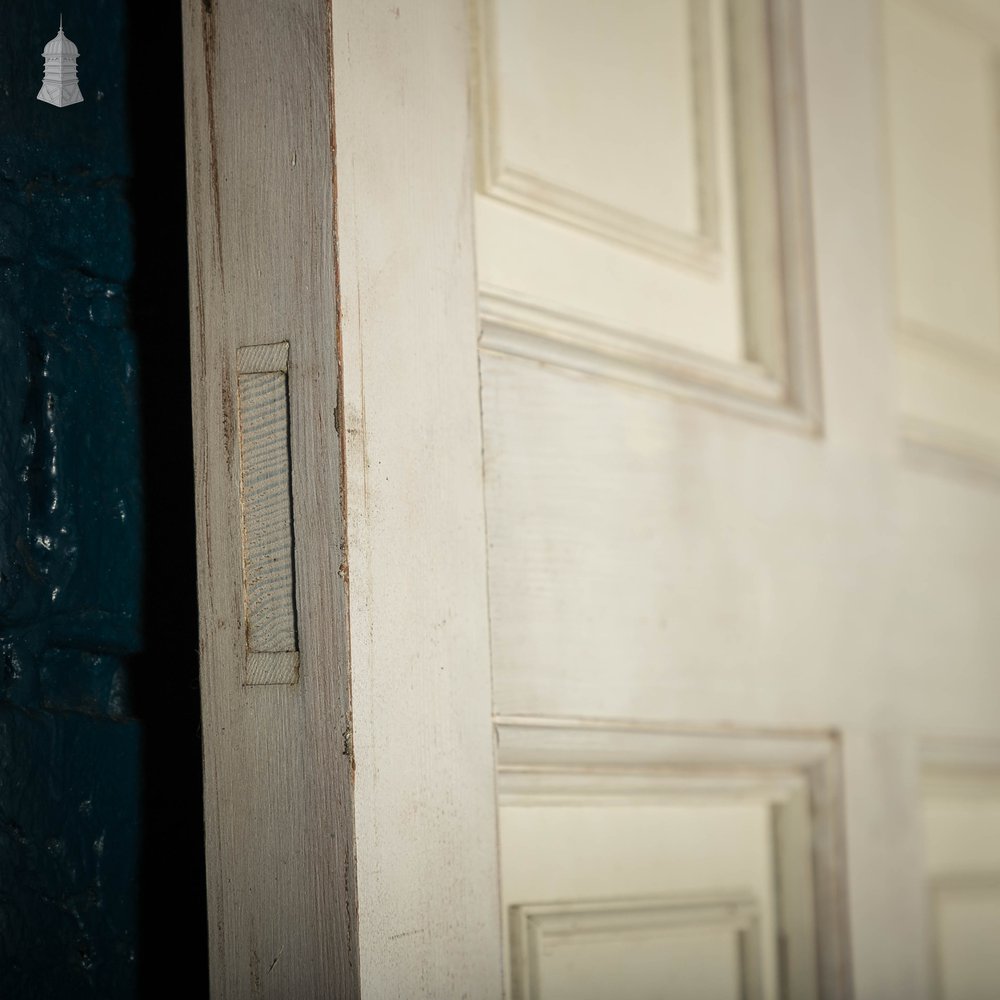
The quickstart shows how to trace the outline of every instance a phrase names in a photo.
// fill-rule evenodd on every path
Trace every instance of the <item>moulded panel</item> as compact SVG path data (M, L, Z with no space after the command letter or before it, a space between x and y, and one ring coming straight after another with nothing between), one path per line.
M832 741L823 736L672 731L644 724L507 718L498 720L501 873L508 993L513 999L620 996L635 1000L673 996L714 998L832 1000L850 995L844 936L838 900L839 800L836 757Z
M981 465L1000 463L1000 283L1000 25L986 6L963 0L886 0L884 7L885 66L892 230L896 280L896 323L900 353L899 405L905 437L915 444L956 454Z
M756 962L763 962L764 996L776 997L775 912L768 804L758 801L713 804L649 804L501 805L500 827L502 886L511 942L512 998L570 997L582 974L608 991L593 996L654 997L657 979L670 971L688 982L705 979L712 998L735 996L744 978L735 953L740 931L730 923L720 936L718 917L708 935L704 908L708 900L741 900L761 925L769 947L764 955L755 934ZM524 911L543 906L558 916L562 932L557 936L551 917L539 927L536 918L523 928ZM751 996L760 994L755 972ZM698 950L683 957L687 943ZM577 933L567 938L567 926ZM677 931L687 931L680 942Z
M913 323L1000 353L1000 202L998 153L995 49L991 39L961 22L910 0L889 0L886 20L887 78L890 119L889 139L893 152L892 204L894 217L900 315L904 323Z
M904 431L910 441L963 454L982 463L997 463L1000 459L1000 404L1000 359L971 359L935 341L910 337L902 347L899 359L899 396Z
M971 765L929 766L923 782L923 815L928 901L935 989L938 1000L984 1000L995 997L1000 976L1000 866L1000 772L995 763L984 766L982 761L974 761Z
M1000 938L1000 878L994 884L972 883L941 884L935 887L933 916L939 960L938 989L941 1000L994 1000L1000 980L1000 950L996 947Z
M792 97L800 92L798 7L795 0L600 0L585 5L563 0L479 0L480 178L476 202L477 254L484 347L599 375L756 408L756 413L814 428L819 418L802 109Z
M623 17L619 0L595 0L583 6L573 0L495 0L487 7L492 27L490 46L494 102L489 134L488 189L493 195L654 252L713 252L716 242L714 204L718 180L714 160L711 79L708 73L708 6L699 0L636 0Z
M638 1000L662 1000L666 990L687 1000L760 1000L758 908L754 898L734 895L712 899L640 896L632 899L517 906L512 909L512 996L521 1000L601 1000L615 996Z

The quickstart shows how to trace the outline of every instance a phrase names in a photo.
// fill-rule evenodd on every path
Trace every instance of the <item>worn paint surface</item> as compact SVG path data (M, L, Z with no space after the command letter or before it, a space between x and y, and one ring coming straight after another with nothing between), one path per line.
M141 702L155 629L144 628L143 609L149 597L143 493L143 437L140 404L149 405L141 363L144 335L141 298L153 290L136 282L136 149L127 90L134 41L122 0L62 4L66 33L80 48L79 73L85 103L61 110L35 100L41 77L41 48L58 27L59 9L27 0L10 0L0 16L0 402L0 997L124 997L137 995L142 952L139 937L142 889L143 818L161 790L143 787L149 776L149 733L158 731L154 711ZM180 86L147 71L144 86ZM152 33L148 50L137 59L156 58L159 42ZM189 876L197 905L199 871Z

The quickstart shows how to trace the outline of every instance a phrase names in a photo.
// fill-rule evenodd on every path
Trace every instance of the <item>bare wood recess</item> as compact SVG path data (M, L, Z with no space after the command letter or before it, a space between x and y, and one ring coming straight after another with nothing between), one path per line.
M849 1000L852 996L846 897L843 875L843 838L840 764L836 738L828 733L723 730L697 727L675 728L654 723L502 717L496 719L498 794L501 806L589 804L623 802L729 802L747 798L771 803L773 851L778 883L778 935L785 995L799 999Z
M240 502L242 525L246 651L244 682L248 684L295 683L299 675L294 590L294 558L288 416L288 341L240 348L237 353L237 376L240 449Z

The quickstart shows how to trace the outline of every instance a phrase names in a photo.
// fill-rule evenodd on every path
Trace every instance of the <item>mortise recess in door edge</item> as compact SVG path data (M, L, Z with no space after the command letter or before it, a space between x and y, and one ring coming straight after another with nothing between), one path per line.
M294 535L292 519L289 434L288 363L289 343L285 342L242 347L237 352L238 421L240 456L240 501L245 635L246 643L243 677L243 685L294 684L298 681L299 659L294 584Z

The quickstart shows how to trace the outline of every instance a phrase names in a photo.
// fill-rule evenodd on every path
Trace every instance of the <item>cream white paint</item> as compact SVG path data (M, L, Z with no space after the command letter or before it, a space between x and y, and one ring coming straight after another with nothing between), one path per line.
M470 20L463 4L409 1L394 6L355 2L334 5L332 26L337 155L336 194L342 361L345 506L347 523L359 945L362 995L374 997L496 997L500 991L499 918L492 746L483 492L475 328L476 318L471 202L473 160L467 90Z
M614 292L618 271L607 264L607 279L573 262L568 227L558 249L534 233L555 228L541 217L499 229L489 188L476 201L484 317L481 359L495 708L504 715L638 720L735 728L831 728L843 734L845 857L837 860L835 877L850 901L852 985L861 998L921 997L929 994L917 744L927 734L950 732L985 739L997 735L1000 547L1000 497L993 486L966 473L917 467L903 448L909 428L898 416L898 392L909 393L908 356L896 358L890 170L883 13L879 3L803 3L801 36L787 33L771 45L801 45L805 89L781 91L788 111L803 111L808 124L809 202L794 206L808 216L815 270L823 403L820 434L807 438L738 414L678 401L675 386L631 377L606 345L569 327L574 306ZM533 353L503 327L530 325L523 314L497 315L494 262L502 256L523 269L504 273L516 293L547 300L550 312L531 321L574 349ZM998 395L980 368L950 390L968 427L987 432ZM933 219L964 226L942 190L929 217L909 211L905 241L931 241L925 252L947 255L950 244ZM936 139L940 161L980 157L962 168L989 177L996 121L968 149ZM522 884L508 884L509 852L532 850L501 821L501 851L505 901L524 898ZM996 236L995 187L970 216L970 231ZM943 288L942 295L988 326L990 300ZM664 850L660 863L669 871L698 872L697 854ZM945 105L964 78L922 81ZM581 848L578 876L584 891L602 865ZM767 119L737 118L758 146L768 141ZM569 838L536 830L536 851L563 850ZM702 292L724 297L725 278L702 277ZM713 340L694 337L685 346L711 355ZM914 293L934 297L935 284L915 277ZM759 262L748 256L742 266L760 282ZM849 983L830 985L828 996L850 995ZM948 379L946 363L933 363L934 378ZM573 850L560 855L562 868L573 865ZM684 322L664 327L679 338ZM793 323L789 344L804 339ZM649 339L637 317L631 330ZM623 102L622 115L644 112ZM545 900L540 873L535 902ZM607 241L607 258L622 251Z
M921 784L924 839L925 894L928 920L928 959L934 994L940 1000L974 1000L994 995L1000 972L996 943L1000 922L1000 751L997 744L956 741L931 742L923 747Z
M195 410L210 946L214 997L500 997L501 970L472 227L472 148L467 95L469 21L461 4L400 3L397 7L301 0L263 8L250 2L191 3L184 10ZM287 340L290 456L299 671L297 684L244 685L242 665L247 646L239 499L237 364L240 348Z
M899 406L908 438L925 448L956 455L994 475L1000 470L1000 295L1000 141L996 125L1000 111L1000 22L996 8L963 0L885 0L883 22L889 186L895 271L895 323L899 339Z
M618 982L623 996L657 996L666 980L686 995L702 988L706 995L811 998L841 996L850 991L846 909L838 874L843 853L838 748L832 734L722 730L712 727L675 729L650 723L503 717L497 719L501 858L507 986L510 996L547 996L580 989L582 967L593 984ZM679 939L698 943L692 948L678 944Z
M755 404L759 416L815 428L817 408L809 218L804 211L807 167L803 116L790 97L802 86L795 4L720 0L573 4L477 0L477 102L479 110L479 188L476 200L476 235L481 314L494 345L545 361L555 348L572 367L593 370L595 358L636 382L672 378L673 388L708 390L727 407Z
M918 418L938 450L961 458L968 433L981 443L995 403L990 374L896 337L901 300L916 320L945 321L979 351L992 314L990 285L942 253L956 224L972 246L990 246L989 211L927 212L898 185L899 106L913 99L901 71L926 50L900 38L881 0L707 0L581 4L565 40L561 2L297 0L263 15L247 3L195 4L185 6L211 935L216 996L501 997L505 962L508 995L558 996L614 981L638 998L665 974L720 997L740 988L774 997L784 975L796 997L920 1000L935 991L926 845L937 835L921 777L927 739L946 737L973 748L1000 740L1000 532L996 482L912 452ZM237 349L288 339L292 501L301 670L297 684L245 687L237 474L231 459ZM994 913L979 901L952 909L941 942L962 976L948 1000L991 974L981 945ZM957 104L955 155L986 157L974 131L985 90L969 59L933 95ZM927 254L971 283L968 294L937 293L918 266L899 284L899 239L937 241ZM936 0L957 23L990 22L989 3ZM657 64L652 36L676 23L687 32L663 43L691 72ZM962 183L983 192L991 167L976 159L940 189ZM527 939L540 958L521 987L515 948ZM581 163L602 122L616 141ZM583 78L578 59L607 53L599 73ZM706 163L717 171L714 210L706 203ZM695 113L712 90L711 130ZM612 150L655 132L645 150ZM657 93L674 128L657 121Z

